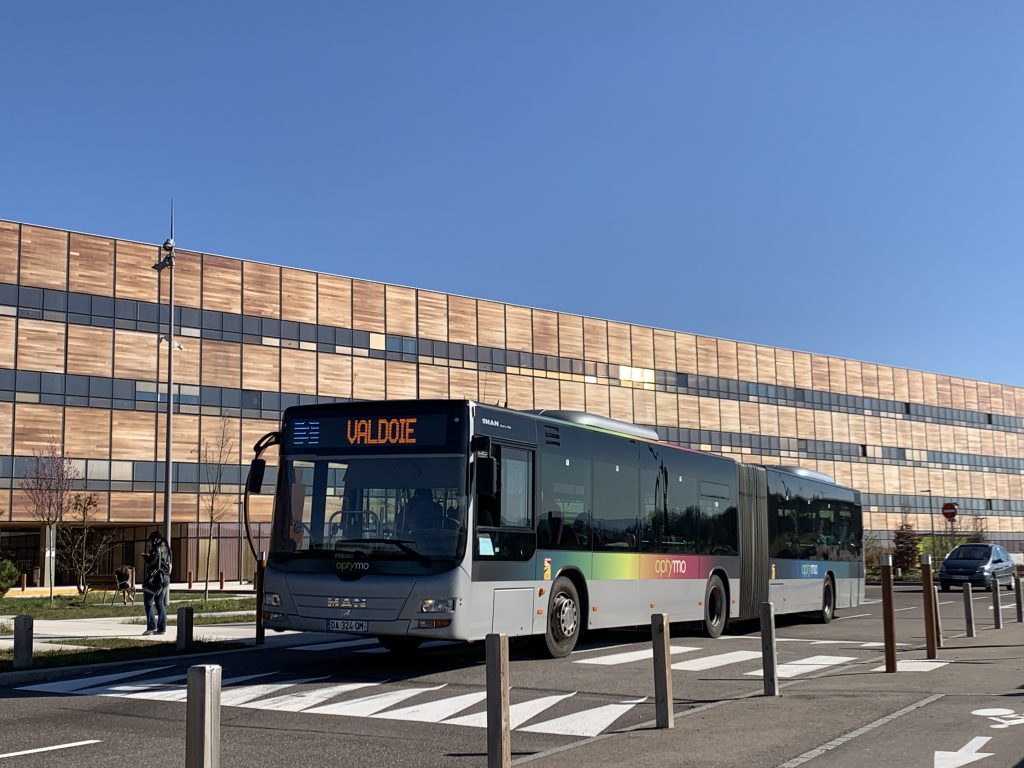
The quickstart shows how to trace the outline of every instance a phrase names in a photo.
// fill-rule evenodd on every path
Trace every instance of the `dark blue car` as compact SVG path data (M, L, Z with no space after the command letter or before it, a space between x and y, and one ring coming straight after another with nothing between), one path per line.
M970 583L974 587L983 587L988 590L992 589L993 579L997 578L999 584L1010 589L1014 586L1012 581L1015 571L1015 564L1006 549L1002 546L985 543L970 543L957 546L944 558L939 571L939 579L942 591L947 591L953 586L961 586L965 583Z

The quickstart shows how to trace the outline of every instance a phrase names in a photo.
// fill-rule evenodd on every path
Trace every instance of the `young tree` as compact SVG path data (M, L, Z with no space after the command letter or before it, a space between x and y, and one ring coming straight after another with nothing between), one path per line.
M45 450L35 450L29 475L21 480L21 490L25 495L31 516L46 526L43 536L58 538L56 533L73 502L76 481L80 480L80 475L69 460L63 456L55 436L51 435ZM53 578L51 573L46 573L49 584L49 601L53 602ZM44 569L49 569L49 563L44 562Z
M972 543L984 543L988 541L986 519L983 515L972 515L972 525L971 530L966 531L966 541Z
M209 596L210 570L212 551L214 525L225 517L237 504L238 490L230 491L225 480L226 465L234 463L235 437L229 430L229 421L222 418L217 429L212 436L203 438L200 454L200 464L201 480L199 495L201 516L209 525L205 570L205 583L204 602Z
M893 565L905 572L916 569L918 562L918 538L905 513L901 522L894 534L893 541Z
M91 493L77 492L72 496L71 507L66 513L62 524L58 529L58 557L61 562L75 577L78 594L85 600L89 591L88 578L95 570L97 565L113 546L113 538L109 535L96 531L93 525L93 517L98 506L97 497Z

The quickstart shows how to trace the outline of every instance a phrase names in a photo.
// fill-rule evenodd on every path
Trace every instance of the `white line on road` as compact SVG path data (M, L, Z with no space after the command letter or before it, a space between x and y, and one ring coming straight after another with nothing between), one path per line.
M902 611L913 610L917 607L915 606L910 606L912 607L908 607L897 609L896 608L894 612L898 612Z
M835 618L836 620L849 619L855 618L868 617L873 614L864 613L866 614L860 614L848 616L836 616Z
M602 665L606 666L622 664L651 659L653 656L653 649L645 649L645 650L626 652L591 658L576 660L575 663L579 664ZM671 653L672 655L699 650L698 648L685 646L671 646Z
M65 749L92 744L100 743L100 740L85 740L76 742L39 748L3 754L0 754L0 759L51 751Z

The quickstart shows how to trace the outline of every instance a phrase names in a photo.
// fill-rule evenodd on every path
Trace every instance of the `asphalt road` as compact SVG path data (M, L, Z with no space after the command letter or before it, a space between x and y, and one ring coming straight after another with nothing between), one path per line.
M672 633L676 727L672 730L654 730L654 691L649 629L593 633L568 660L542 659L533 641L512 641L511 700L513 762L539 767L575 763L589 766L838 766L890 765L947 768L969 764L998 768L1024 765L1024 624L1018 624L1010 593L1003 593L1005 629L992 630L991 595L976 592L977 638L965 638L961 593L941 593L945 643L934 663L926 663L921 588L901 587L895 598L901 672L884 674L880 590L869 586L866 606L841 612L829 626L781 617L777 627L781 697L763 697L758 625L738 626L714 642L681 624ZM300 648L264 649L111 667L59 680L0 684L0 766L181 766L184 752L185 672L191 664L214 663L223 667L221 763L225 766L486 766L485 659L482 645L441 645L423 649L409 659L398 659L367 638L340 637Z

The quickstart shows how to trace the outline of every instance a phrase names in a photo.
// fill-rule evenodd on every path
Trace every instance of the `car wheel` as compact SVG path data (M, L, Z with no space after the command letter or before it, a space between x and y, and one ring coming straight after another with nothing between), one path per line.
M554 658L562 658L568 656L573 650L580 635L582 618L578 591L570 578L558 577L553 584L548 609L548 616L546 624L545 641L548 653Z
M709 579L706 589L704 604L704 631L707 637L714 639L719 637L724 630L728 620L728 600L724 585L719 576L714 575Z
M946 583L941 583L940 587L942 592L946 592L950 591L950 584Z

